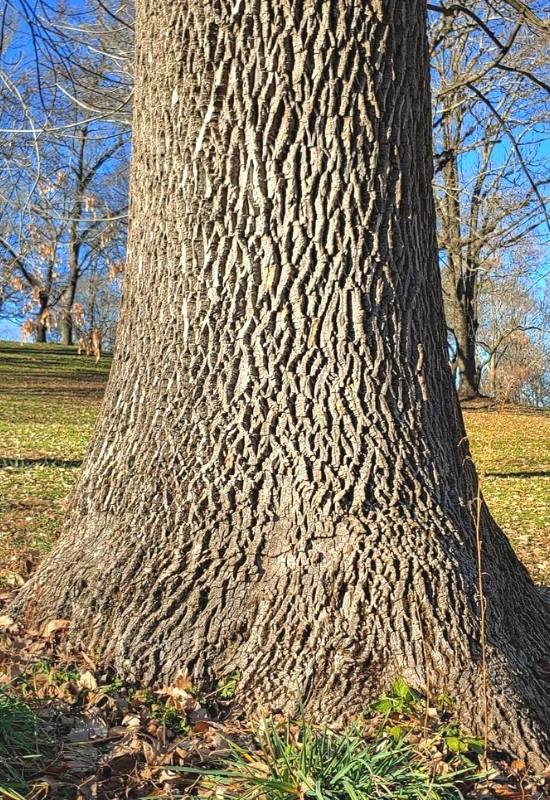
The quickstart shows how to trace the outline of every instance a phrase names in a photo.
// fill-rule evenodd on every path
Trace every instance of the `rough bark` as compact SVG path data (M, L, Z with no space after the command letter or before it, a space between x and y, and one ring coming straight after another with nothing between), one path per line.
M477 486L447 359L432 193L430 106L424 4L415 0L238 2L143 0L138 5L134 151L129 264L113 369L100 419L73 499L61 544L19 598L18 607L36 619L67 615L89 649L144 680L159 683L186 671L200 684L238 668L242 701L292 710L300 698L311 717L331 719L356 713L398 673L419 690L446 691L459 700L466 726L483 726L475 509ZM492 737L539 765L548 749L549 687L542 665L550 639L550 616L528 575L484 507L480 526L485 576Z

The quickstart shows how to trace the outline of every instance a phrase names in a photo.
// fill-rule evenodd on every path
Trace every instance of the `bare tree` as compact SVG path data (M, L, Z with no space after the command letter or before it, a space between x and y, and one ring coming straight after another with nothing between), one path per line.
M436 194L439 223L439 240L442 253L447 320L452 337L453 365L457 372L460 391L464 397L475 396L480 390L481 368L478 330L483 284L496 272L509 271L510 259L520 243L536 231L540 237L548 233L547 214L547 175L541 141L548 119L544 101L548 96L541 76L547 70L544 44L519 24L508 25L485 3L472 5L488 30L507 34L506 45L498 47L468 15L435 21L432 27L433 65L435 92ZM524 277L532 275L541 264L524 262Z
M550 400L547 389L550 376L550 350L548 337L550 333L550 317L547 298L544 293L536 292L519 275L495 276L484 282L480 304L480 323L478 335L479 347L481 354L482 388L498 401L521 403L542 406L547 405Z
M127 203L126 171L128 160L127 146L124 134L114 135L109 131L87 125L59 136L40 138L40 178L35 180L35 164L31 163L29 172L17 177L19 188L17 194L10 190L3 207L0 232L0 254L3 260L5 281L13 290L5 309L11 316L24 322L29 333L34 332L37 341L45 341L48 330L59 329L63 344L71 344L73 337L72 309L80 277L92 268L107 275L124 257ZM32 311L34 323L28 318Z
M74 332L72 314L79 278L90 270L96 275L116 272L124 257L127 203L127 171L129 156L129 130L125 122L115 122L97 114L93 120L83 106L102 95L113 104L108 87L114 81L109 60L102 51L97 52L97 30L109 30L80 21L79 36L88 35L88 50L84 50L84 43L73 42L68 32L79 27L70 15L57 13L43 20L38 46L46 47L47 57L33 73L24 62L25 53L15 37L6 57L12 72L0 71L9 99L1 116L4 139L19 158L9 160L9 166L0 178L0 256L3 265L4 313L23 322L26 332L45 342L48 330L59 329L63 343L71 344ZM22 79L27 87L25 96L16 87ZM78 97L70 96L68 84L78 88ZM66 52L70 44L73 49L71 59Z

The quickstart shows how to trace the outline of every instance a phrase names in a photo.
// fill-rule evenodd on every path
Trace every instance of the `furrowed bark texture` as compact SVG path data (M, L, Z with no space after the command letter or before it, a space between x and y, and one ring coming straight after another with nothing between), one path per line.
M168 681L186 671L198 682L216 679L238 668L242 701L292 710L301 698L310 717L332 719L355 713L398 672L417 689L446 690L460 701L466 724L482 725L475 518L476 483L447 361L432 193L430 110L424 4L416 0L221 1L143 0L138 5L137 86L129 266L115 361L102 411L59 547L21 596L18 606L39 619L68 615L88 647L148 682ZM539 764L548 745L548 679L541 667L550 639L549 613L504 537L484 509L482 516L492 736Z

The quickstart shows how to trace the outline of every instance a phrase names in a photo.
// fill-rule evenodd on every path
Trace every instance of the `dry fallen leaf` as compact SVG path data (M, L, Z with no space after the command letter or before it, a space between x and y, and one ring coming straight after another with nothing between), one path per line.
M127 714L122 721L122 725L128 727L140 727L141 723L141 720L139 716L134 714Z
M500 797L507 798L507 800L525 800L525 793L517 790L508 786L497 786L493 788L493 793Z
M78 793L77 800L94 800L97 796L97 781L94 775L86 780L78 786Z
M135 769L137 762L137 753L129 751L107 758L102 764L107 767L115 774L121 775L122 774L131 772Z
M173 685L177 688L187 691L193 686L192 682L189 676L185 674L181 674L176 677Z
M65 619L56 619L50 621L44 625L43 629L41 634L43 638L49 638L55 633L66 630L71 622Z
M98 684L93 674L89 670L81 673L77 681L78 686L85 689L92 690L90 691L97 689Z
M87 742L92 739L102 738L108 735L109 731L109 727L97 712L89 714L85 717L78 719L72 729L65 737L68 742L76 743Z

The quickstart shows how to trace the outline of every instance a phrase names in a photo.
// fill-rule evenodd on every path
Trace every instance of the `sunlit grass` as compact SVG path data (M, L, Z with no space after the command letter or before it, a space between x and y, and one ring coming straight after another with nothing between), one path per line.
M516 550L536 580L545 583L550 582L550 413L518 413L506 410L498 412L466 412L465 419L473 455L479 473L483 475L483 493L492 514L510 538Z
M20 583L56 539L65 510L67 497L78 476L78 469L86 450L98 412L110 365L110 358L104 356L97 365L93 359L77 355L76 348L66 348L54 345L22 345L0 341L0 583Z
M457 800L463 797L459 787L465 779L474 775L475 768L467 767L438 774L434 769L430 758L422 755L403 738L396 740L382 733L368 742L361 734L360 730L352 728L341 734L315 729L305 723L277 725L266 720L258 737L258 747L253 751L228 740L229 753L221 761L218 767L210 766L204 769L182 768L188 773L198 775L198 795L253 800L353 800Z
M36 715L30 707L13 692L0 688L0 797L12 798L12 800L24 800L28 795L33 778L42 770L46 759L53 751L53 744L44 724Z

